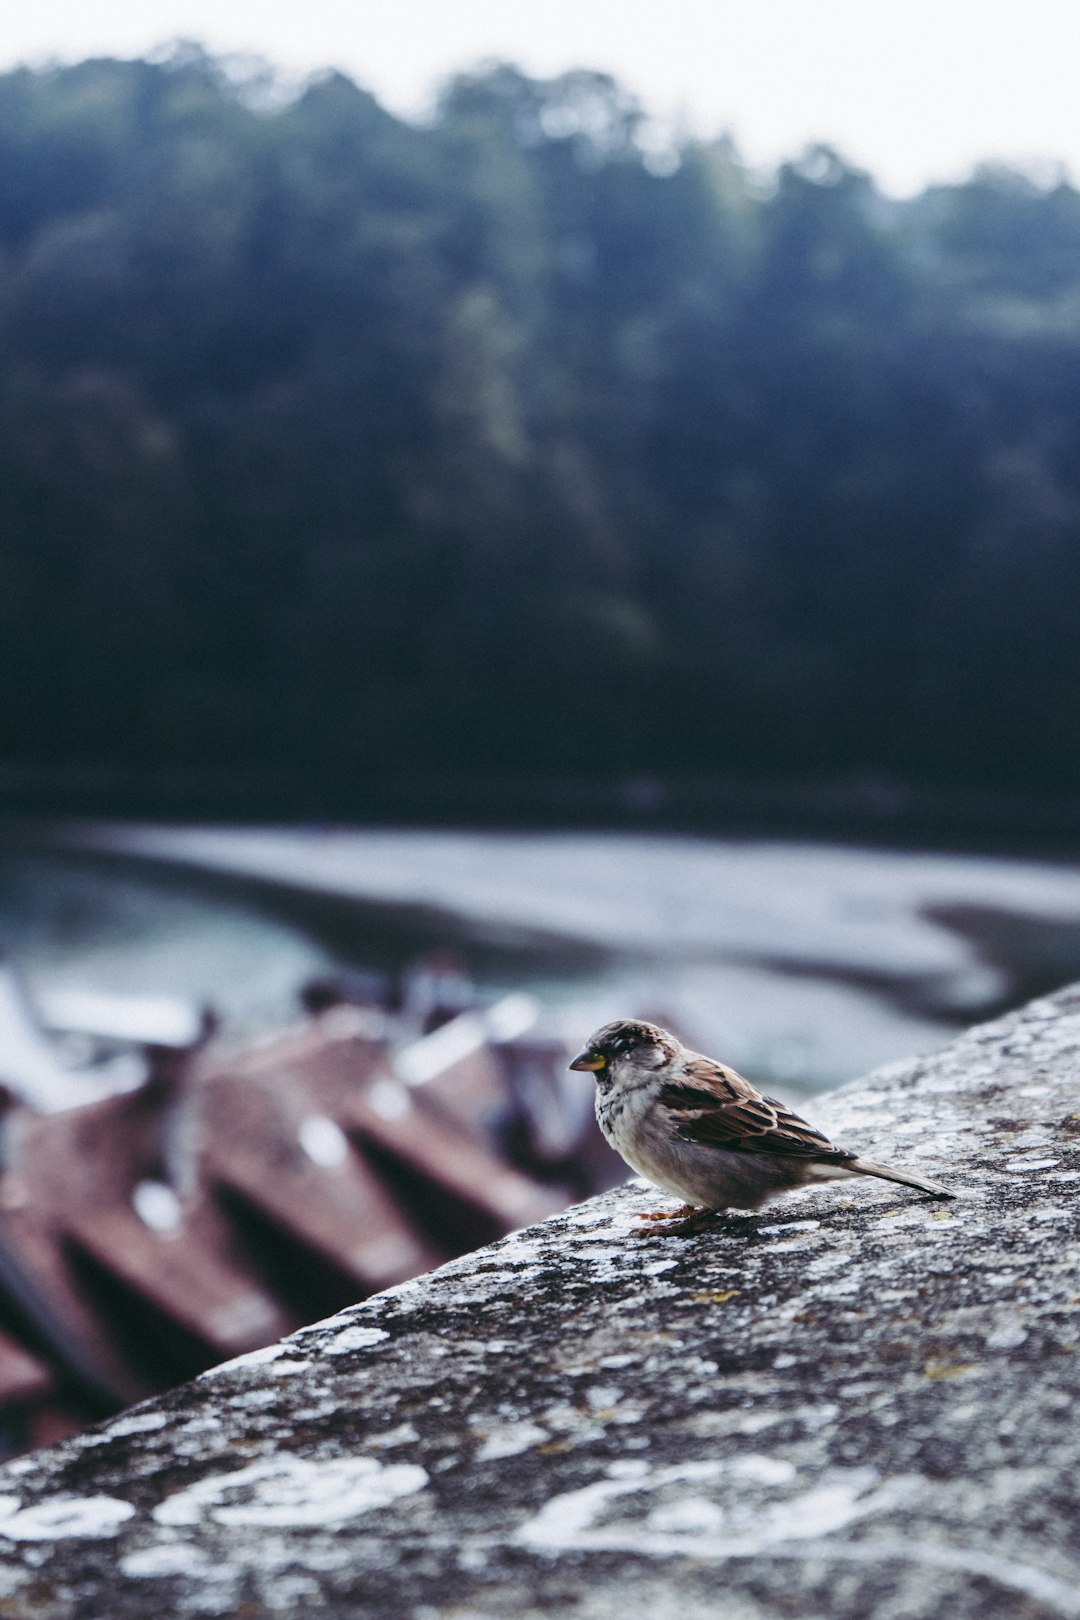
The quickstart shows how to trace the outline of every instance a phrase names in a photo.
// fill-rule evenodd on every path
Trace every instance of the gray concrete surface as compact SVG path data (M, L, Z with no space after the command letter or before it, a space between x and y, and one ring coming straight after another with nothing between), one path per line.
M949 1206L872 1181L804 1191L694 1237L638 1237L638 1214L659 1200L638 1186L620 1188L206 1376L82 1437L0 1469L0 1615L41 1620L146 1620L146 1616L360 1616L452 1620L479 1616L763 1620L781 1616L897 1620L1080 1616L1080 1221L1080 986L964 1036L937 1055L874 1073L807 1110L845 1145L939 1176L963 1195Z

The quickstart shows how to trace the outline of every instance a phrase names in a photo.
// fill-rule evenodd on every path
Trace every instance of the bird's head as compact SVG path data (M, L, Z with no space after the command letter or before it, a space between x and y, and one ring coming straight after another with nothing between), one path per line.
M582 1050L569 1065L570 1069L593 1072L598 1085L604 1087L612 1082L616 1084L660 1068L672 1061L680 1051L680 1044L671 1033L656 1025L639 1020L617 1020L603 1026L592 1035Z

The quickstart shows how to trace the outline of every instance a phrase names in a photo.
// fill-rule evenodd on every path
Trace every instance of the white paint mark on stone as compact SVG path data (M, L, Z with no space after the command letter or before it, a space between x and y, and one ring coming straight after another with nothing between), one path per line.
M720 1412L702 1412L695 1420L695 1432L699 1435L753 1435L775 1426L783 1419L780 1412L746 1412L737 1410Z
M818 1406L801 1406L795 1414L805 1429L810 1429L811 1434L816 1434L817 1429L825 1429L840 1416L840 1407L833 1401L824 1401ZM746 1429L746 1434L750 1434L754 1430Z
M728 1534L658 1530L639 1516L596 1524L613 1498L635 1494L651 1497L657 1490L685 1481L718 1481L725 1473L737 1475L740 1458L727 1461L710 1461L660 1469L646 1477L604 1479L551 1500L517 1532L516 1540L541 1552L623 1551L664 1558L689 1555L701 1560L755 1555L789 1542L814 1539L905 1503L925 1488L925 1481L903 1477L874 1488L875 1477L870 1469L837 1470L809 1490L764 1506L741 1504ZM754 1467L771 1459L744 1459Z
M994 1349L1009 1349L1014 1348L1025 1342L1028 1337L1028 1330L1023 1326L1018 1317L1008 1316L999 1321L987 1335L985 1341L987 1348Z
M761 1454L750 1454L736 1457L730 1462L730 1472L736 1476L762 1485L777 1486L789 1483L795 1478L797 1470L790 1461Z
M229 1396L224 1403L225 1407L246 1414L261 1408L280 1405L281 1393L269 1384L243 1389ZM284 1359L273 1364L269 1372L268 1377L277 1376L280 1368L292 1365Z
M653 1510L647 1517L646 1524L650 1531L671 1532L684 1535L715 1534L724 1524L726 1515L720 1506L703 1498L690 1497L677 1502L662 1505Z
M102 1538L117 1534L121 1525L134 1515L135 1509L130 1503L106 1496L75 1497L71 1496L55 1496L0 1518L0 1535L14 1541L52 1541L71 1537L84 1538Z
M1060 1158L1038 1158L1032 1159L1015 1157L1004 1163L1004 1169L1010 1173L1020 1173L1043 1170L1056 1167L1060 1162Z
M646 1461L630 1459L620 1459L609 1464L605 1471L608 1477L615 1479L642 1479L648 1476L651 1467Z
M165 1427L169 1421L167 1415L161 1412L136 1413L122 1416L111 1423L103 1436L93 1438L112 1439L157 1431Z
M158 1523L171 1526L194 1525L207 1517L221 1524L273 1528L301 1528L341 1523L420 1490L429 1482L426 1470L414 1464L381 1464L371 1457L341 1458L321 1461L280 1454L225 1474L213 1475L162 1501L152 1514Z
M485 1462L518 1455L550 1439L550 1431L530 1422L499 1425L490 1430L476 1453L477 1462Z
M716 1478L724 1466L718 1462L676 1466L661 1470L649 1477L646 1466L629 1477L623 1475L600 1480L580 1489L554 1497L530 1520L518 1530L516 1539L538 1550L561 1551L591 1547L596 1534L606 1535L608 1531L596 1532L592 1528L601 1511L611 1499L687 1478L687 1468L696 1468L696 1478ZM637 1534L644 1535L641 1524L634 1526Z
M313 1364L307 1359L303 1359L293 1356L284 1356L275 1360L267 1375L272 1378L281 1378L296 1374L307 1373ZM268 1404L272 1404L279 1398L276 1393L269 1389L259 1392L244 1392L236 1397L237 1404L244 1404L260 1396Z
M197 1577L210 1572L211 1561L208 1555L189 1541L156 1543L129 1553L120 1559L121 1574L133 1578Z
M497 1247L497 1252L501 1258L516 1265L539 1262L543 1256L543 1246L538 1242L516 1238L510 1238Z
M12 1461L4 1463L4 1472L8 1475L21 1475L36 1470L39 1461L32 1455L18 1457Z
M320 1346L323 1354L335 1356L370 1347L389 1339L390 1335L386 1329L355 1324L344 1328L334 1335L332 1339Z
M398 1446L417 1442L420 1437L416 1428L410 1423L403 1423L394 1428L376 1436L369 1437L366 1443L371 1449L390 1449Z

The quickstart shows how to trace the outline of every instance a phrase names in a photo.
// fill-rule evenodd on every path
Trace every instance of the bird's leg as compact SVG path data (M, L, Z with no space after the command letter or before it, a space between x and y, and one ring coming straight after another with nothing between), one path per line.
M720 1211L686 1204L673 1210L646 1212L641 1217L643 1221L660 1222L665 1224L639 1228L636 1234L639 1238L688 1237L697 1235L709 1228Z

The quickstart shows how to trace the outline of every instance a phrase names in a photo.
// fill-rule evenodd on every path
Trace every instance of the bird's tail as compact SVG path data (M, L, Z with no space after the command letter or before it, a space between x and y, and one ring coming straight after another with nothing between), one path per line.
M853 1172L868 1175L914 1188L936 1197L954 1198L956 1194L937 1182L908 1171L882 1165L865 1158L855 1158L847 1162L846 1168Z

